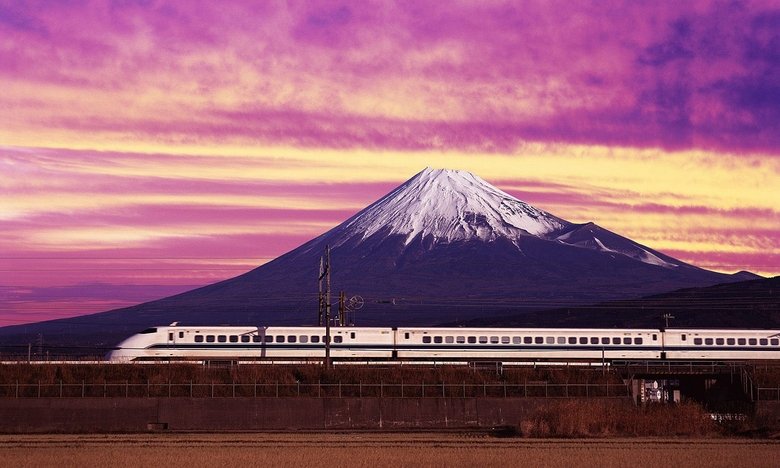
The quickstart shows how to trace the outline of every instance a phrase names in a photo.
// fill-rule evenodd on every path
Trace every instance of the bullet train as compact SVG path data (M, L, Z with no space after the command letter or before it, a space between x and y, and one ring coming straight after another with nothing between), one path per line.
M329 353L333 360L466 361L494 361L498 362L560 360L574 361L649 360L658 359L681 360L754 360L780 359L780 330L615 329L467 328L421 328L331 327ZM259 361L264 360L323 360L326 355L326 328L318 327L182 326L175 323L168 326L151 327L126 339L107 355L109 361L187 360Z

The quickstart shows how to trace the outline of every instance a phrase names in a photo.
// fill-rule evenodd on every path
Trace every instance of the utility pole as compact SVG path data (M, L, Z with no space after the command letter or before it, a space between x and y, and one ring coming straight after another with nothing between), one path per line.
M323 279L325 275L325 271L324 260L322 255L320 259L320 264L318 282L318 326L324 326L324 308L323 285Z
M339 301L338 314L339 326L343 327L348 325L348 322L346 314L346 303L345 305L346 300L344 291L340 291L339 297Z
M669 326L669 322L670 320L676 318L670 313L666 313L662 316L663 318L665 323L664 332Z
M331 308L330 293L331 289L330 274L330 249L329 245L326 245L326 251L325 274L326 281L325 298L325 327L326 331L325 344L325 364L327 369L330 369L332 364L331 361L330 351L331 339L330 327L331 323Z

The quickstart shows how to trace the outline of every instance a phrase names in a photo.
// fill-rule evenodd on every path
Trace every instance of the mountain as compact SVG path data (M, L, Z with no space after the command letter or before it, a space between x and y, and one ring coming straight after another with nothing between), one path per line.
M673 328L733 328L780 329L780 277L763 278L698 288L690 288L637 299L605 302L593 305L571 307L498 317L482 318L456 324L471 327L528 327L543 321L558 327L587 328L591 327L602 328L630 327L637 328L658 328L665 322L663 315L670 314L669 326Z
M314 324L317 320L317 281L320 259L327 245L331 247L332 288L365 297L366 306L354 315L358 325L427 325L625 298L743 279L694 267L591 223L579 224L569 222L517 199L466 171L427 168L354 216L320 236L270 262L240 276L174 296L122 309L75 318L0 329L0 336L16 335L24 343L40 332L49 341L110 344L142 327L179 321L184 324L246 324L259 325Z

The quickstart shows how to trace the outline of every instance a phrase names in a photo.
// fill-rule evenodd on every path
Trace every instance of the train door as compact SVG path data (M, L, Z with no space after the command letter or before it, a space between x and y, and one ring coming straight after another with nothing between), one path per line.
M660 330L661 340L661 344L660 359L665 361L666 357L666 352L665 345L666 337L666 333L665 329L661 329L663 330Z
M264 359L267 355L267 345L266 347L267 339L267 327L258 327L258 334L260 341L260 357Z
M174 349L175 347L175 332L168 328L166 340L168 352L167 355L169 360L171 360L175 353Z

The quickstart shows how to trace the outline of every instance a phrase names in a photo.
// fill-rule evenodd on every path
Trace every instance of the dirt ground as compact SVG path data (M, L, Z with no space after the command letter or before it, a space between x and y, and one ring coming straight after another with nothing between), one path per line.
M466 467L481 466L616 466L671 466L700 467L776 466L780 455L780 441L768 440L722 439L544 439L498 438L482 434L391 433L272 433L186 434L155 433L150 434L72 435L0 435L0 467L164 466L170 467L275 466L339 467L428 466Z

